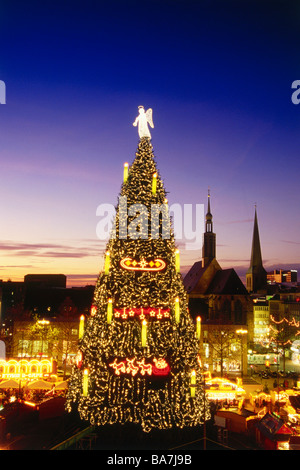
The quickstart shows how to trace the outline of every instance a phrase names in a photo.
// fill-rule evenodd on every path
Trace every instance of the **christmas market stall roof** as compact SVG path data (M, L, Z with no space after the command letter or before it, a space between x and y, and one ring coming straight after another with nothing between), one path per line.
M290 395L289 398L290 403L292 406L296 411L298 414L300 411L300 396L298 395L292 396L294 395Z
M0 388L6 389L11 388L19 388L20 385L19 382L16 381L12 379L8 380L7 380L0 383Z
M257 428L263 436L271 441L285 441L289 440L289 436L293 433L290 428L284 424L284 421L280 417L273 413L267 413L256 425Z
M45 381L39 380L34 382L33 382L28 385L28 389L51 389L53 386L54 385L50 383Z
M64 390L68 388L68 381L65 381L61 382L55 384L55 389L58 390Z

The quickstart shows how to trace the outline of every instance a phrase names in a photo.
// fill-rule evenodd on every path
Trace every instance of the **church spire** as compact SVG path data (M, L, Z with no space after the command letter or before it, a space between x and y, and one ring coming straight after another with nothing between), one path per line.
M208 188L208 201L206 217L205 224L205 231L203 239L202 258L202 266L204 267L212 261L216 256L216 236L214 232L213 234L213 229L212 216L210 204L210 191Z
M257 292L266 288L266 272L263 266L262 259L260 240L257 215L256 204L255 205L255 209L254 222L252 242L251 255L250 266L246 274L246 280L247 288L248 292Z

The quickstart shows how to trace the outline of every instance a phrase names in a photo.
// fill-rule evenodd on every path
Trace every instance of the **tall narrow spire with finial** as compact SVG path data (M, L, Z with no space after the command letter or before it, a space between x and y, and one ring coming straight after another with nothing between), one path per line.
M216 256L216 235L213 231L212 215L211 211L210 202L210 189L208 189L208 203L206 216L205 227L205 231L203 239L202 258L202 266L204 267L212 261Z
M255 209L254 222L252 242L251 255L250 266L246 274L246 283L248 292L257 292L266 289L266 278L267 280L266 272L263 266L261 250L260 238L259 234L257 214L257 206L255 203Z

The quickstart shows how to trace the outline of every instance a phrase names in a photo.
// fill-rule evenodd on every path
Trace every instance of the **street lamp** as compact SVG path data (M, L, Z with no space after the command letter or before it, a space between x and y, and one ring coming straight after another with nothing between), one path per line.
M243 376L243 335L246 335L248 332L248 330L244 329L239 329L235 331L241 338L241 379Z

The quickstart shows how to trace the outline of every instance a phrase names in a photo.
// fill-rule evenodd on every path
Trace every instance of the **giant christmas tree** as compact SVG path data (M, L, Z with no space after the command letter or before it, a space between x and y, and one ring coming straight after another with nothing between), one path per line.
M199 359L199 339L188 311L186 294L179 269L179 261L173 234L171 229L165 190L157 169L147 125L143 129L140 120L139 127L140 139L135 159L128 171L125 165L123 182L116 210L115 224L105 253L104 270L100 274L95 288L94 301L90 317L85 319L84 330L80 335L78 356L70 381L67 399L67 407L69 411L76 406L81 417L94 425L132 422L138 424L147 432L154 428L165 429L175 427L196 426L209 418L208 406L204 407L204 396ZM142 109L144 118L148 115ZM151 117L147 121L153 123Z

